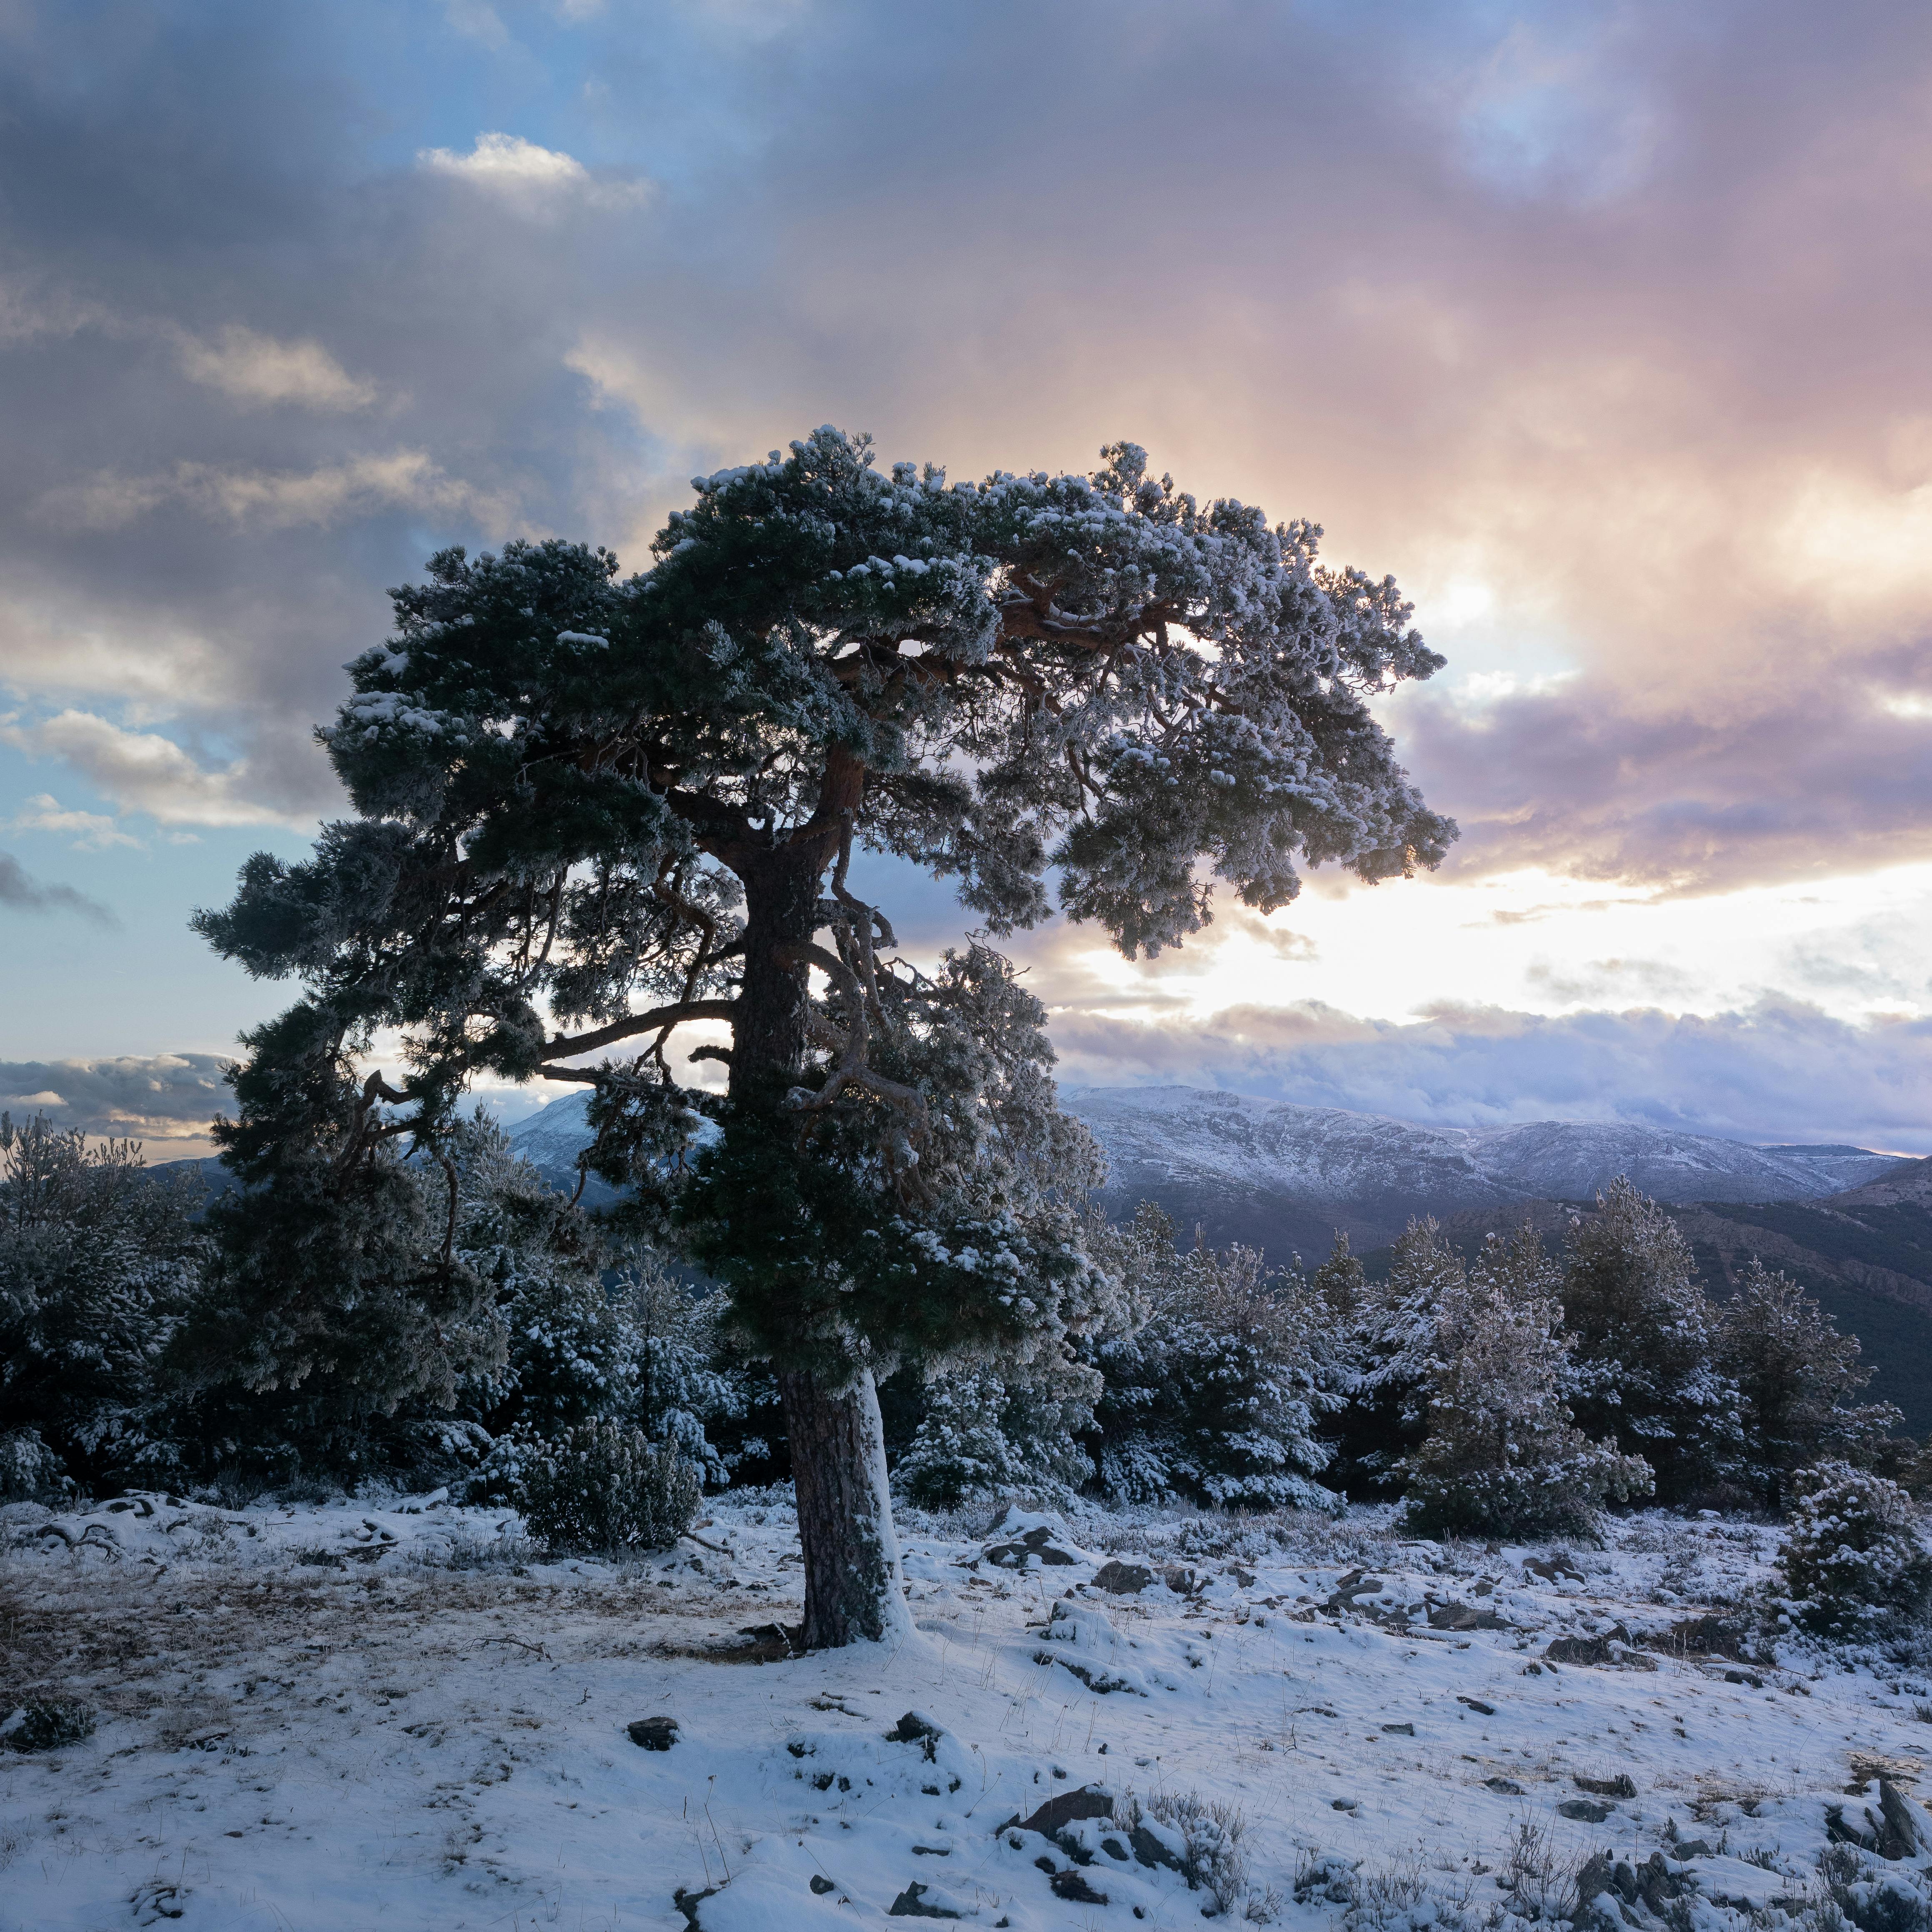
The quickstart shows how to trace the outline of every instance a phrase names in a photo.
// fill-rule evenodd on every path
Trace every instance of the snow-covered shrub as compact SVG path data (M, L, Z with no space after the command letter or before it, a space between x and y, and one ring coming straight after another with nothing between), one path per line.
M1144 1206L1127 1236L1144 1276L1142 1295L1148 1312L1130 1332L1102 1340L1090 1356L1106 1384L1095 1407L1100 1484L1117 1501L1152 1502L1176 1496L1230 1506L1336 1508L1340 1499L1316 1481L1330 1455L1316 1434L1316 1415L1327 1399L1316 1371L1315 1336L1319 1325L1308 1282L1297 1273L1269 1274L1252 1250L1174 1251L1170 1224L1158 1210Z
M668 1547L689 1526L702 1498L698 1472L672 1443L653 1443L636 1429L613 1421L591 1421L548 1438L517 1436L499 1466L532 1533L554 1549L610 1553Z
M63 1460L47 1446L34 1429L16 1429L0 1435L0 1502L41 1498L55 1494L62 1486L64 1474Z
M1719 1322L1702 1288L1689 1246L1670 1216L1622 1177L1597 1196L1595 1211L1572 1221L1561 1294L1564 1321L1574 1342L1568 1398L1574 1421L1588 1436L1612 1440L1624 1454L1643 1456L1655 1472L1658 1501L1671 1505L1723 1496L1740 1449L1736 1387L1718 1366Z
M1040 1472L1003 1427L1007 1392L1000 1378L988 1371L972 1370L934 1378L925 1390L924 1412L894 1471L895 1480L912 1502L929 1507L948 1507L969 1495L1009 1484L1035 1480Z
M706 1425L743 1413L742 1377L718 1362L721 1295L699 1294L672 1276L651 1249L636 1245L614 1258L601 1231L513 1154L501 1130L480 1114L457 1132L462 1193L458 1252L496 1291L488 1319L502 1333L501 1362L464 1390L464 1411L494 1435L518 1429L543 1436L595 1418L617 1419L637 1426L653 1439L674 1441L714 1486L729 1482L728 1460L707 1436Z
M147 1174L137 1144L112 1139L94 1142L38 1117L22 1126L0 1114L0 1488L39 1494L56 1486L64 1470L82 1482L112 1481L169 1460L152 1418L158 1362L194 1290L205 1246L192 1219L200 1193L193 1180Z
M1899 1485L1840 1462L1828 1462L1798 1473L1790 1484L1794 1499L1780 1558L1786 1596L1784 1607L1794 1621L1820 1634L1844 1636L1870 1634L1922 1615L1932 1601L1932 1556L1920 1533L1918 1509Z
M1857 1400L1871 1378L1856 1337L1839 1334L1830 1317L1791 1280L1752 1259L1733 1297L1720 1311L1721 1365L1740 1391L1744 1436L1742 1475L1748 1488L1768 1508L1782 1509L1792 1472L1826 1459L1866 1465L1902 1418L1889 1404L1861 1404Z
M1648 1492L1652 1473L1642 1459L1621 1455L1610 1442L1592 1442L1575 1427L1564 1399L1570 1355L1555 1292L1558 1278L1533 1229L1526 1226L1507 1241L1492 1236L1466 1278L1450 1282L1438 1305L1426 1374L1428 1438L1407 1460L1408 1520L1419 1534L1516 1537L1592 1534L1604 1502Z
M1439 1310L1445 1294L1464 1282L1464 1264L1432 1218L1412 1221L1394 1246L1387 1280L1375 1284L1360 1280L1359 1267L1349 1272L1345 1249L1317 1271L1316 1283L1328 1287L1342 1400L1322 1430L1335 1453L1330 1478L1358 1500L1390 1500L1403 1492L1405 1458L1420 1448L1427 1427L1427 1385Z
M1224 1802L1204 1800L1197 1792L1164 1791L1142 1798L1129 1794L1126 1820L1131 1834L1148 1834L1145 1851L1151 1862L1166 1864L1180 1870L1190 1887L1207 1891L1216 1916L1228 1913L1240 1901L1247 1888L1244 1814L1238 1806Z

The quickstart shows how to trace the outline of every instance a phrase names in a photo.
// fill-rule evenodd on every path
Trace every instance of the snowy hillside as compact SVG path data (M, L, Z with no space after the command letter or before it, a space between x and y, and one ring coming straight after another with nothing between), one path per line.
M1891 1157L1848 1148L1760 1148L1723 1139L1631 1125L1550 1122L1480 1130L1440 1129L1340 1109L1299 1106L1180 1087L1069 1089L1063 1102L1087 1122L1110 1157L1110 1203L1120 1208L1142 1198L1159 1200L1184 1227L1202 1221L1216 1240L1240 1238L1275 1251L1324 1252L1334 1227L1345 1228L1359 1250L1394 1240L1411 1215L1494 1210L1535 1199L1586 1200L1620 1173L1658 1200L1752 1202L1817 1198L1873 1180L1897 1165Z
M1496 1209L1532 1200L1586 1200L1620 1173L1659 1201L1768 1202L1816 1198L1873 1181L1898 1166L1894 1157L1846 1147L1756 1147L1734 1141L1631 1125L1546 1122L1482 1130L1431 1128L1375 1114L1274 1102L1220 1092L1169 1087L1065 1089L1063 1103L1084 1120L1106 1150L1112 1172L1107 1201L1118 1212L1144 1198L1159 1201L1184 1228L1202 1222L1217 1242L1239 1239L1276 1254L1324 1252L1336 1226L1345 1228L1359 1250L1393 1240L1412 1215ZM511 1130L512 1145L558 1186L574 1186L588 1094L567 1094Z
M53 1696L82 1707L64 1742L0 1751L0 1932L74 1932L175 1922L214 1932L341 1932L341 1928L615 1927L652 1932L766 1932L938 1917L1018 1932L1232 1920L1356 1931L1516 1932L1576 1912L1579 1881L1598 1898L1588 1926L1752 1932L1780 1909L1816 1927L1827 1882L1896 1889L1901 1912L1925 1912L1929 1820L1912 1790L1923 1760L1926 1684L1798 1649L1747 1660L1723 1605L1764 1577L1775 1531L1647 1513L1616 1522L1602 1552L1405 1542L1381 1513L1246 1521L1010 1516L1003 1527L915 1516L904 1525L914 1638L790 1658L779 1628L798 1615L798 1558L788 1494L727 1497L676 1550L627 1564L544 1560L511 1516L424 1497L236 1511L130 1496L84 1517L17 1504L0 1512L0 1622L8 1634L0 1730L18 1739L28 1704Z

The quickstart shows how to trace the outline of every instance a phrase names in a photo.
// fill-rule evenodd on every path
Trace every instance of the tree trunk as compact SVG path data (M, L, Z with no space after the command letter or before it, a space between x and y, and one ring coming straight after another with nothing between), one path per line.
M871 1372L862 1369L850 1388L833 1394L807 1372L782 1371L778 1376L790 1442L806 1581L804 1642L808 1648L837 1647L860 1640L885 1640L904 1636L910 1628L888 1488L880 1412Z
M818 1648L899 1636L909 1628L887 1484L881 1418L871 1372L862 1368L850 1385L843 1388L777 1364L794 1473L806 1583L804 1642ZM787 949L809 944L818 928L818 904L824 870L837 847L832 833L761 852L736 867L746 890L746 961L733 1046L730 1090L734 1100L770 1105L800 1074L807 1044L808 971L787 958Z

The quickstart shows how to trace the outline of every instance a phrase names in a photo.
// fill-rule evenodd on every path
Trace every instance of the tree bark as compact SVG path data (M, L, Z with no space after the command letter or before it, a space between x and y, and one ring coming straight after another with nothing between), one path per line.
M806 1583L804 1642L810 1648L898 1636L909 1628L886 1477L882 1424L874 1384L868 1369L843 1387L778 1364L794 1480ZM836 820L779 846L733 858L746 892L746 966L734 1020L730 1088L734 1099L769 1105L799 1078L807 1051L809 983L802 955L817 933L820 884L838 840ZM836 774L850 791L863 775L854 766Z
M904 1635L910 1627L887 1481L880 1412L871 1372L862 1369L848 1389L832 1393L809 1373L783 1370L778 1375L790 1449L806 1582L803 1644L808 1648L838 1647L860 1640L885 1641Z
M744 861L736 868L746 891L745 970L734 1017L730 1087L734 1098L748 1098L776 1079L784 1085L795 1084L805 1058L808 1000L808 970L794 958L794 950L810 944L818 928L818 898L826 860L809 848L786 845Z

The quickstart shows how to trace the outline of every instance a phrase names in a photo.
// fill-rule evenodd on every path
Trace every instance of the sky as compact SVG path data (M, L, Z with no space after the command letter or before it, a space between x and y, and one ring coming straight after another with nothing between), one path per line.
M1018 941L1070 1082L1178 1081L1456 1126L1561 1118L1932 1153L1932 14L1889 4L1146 4L1125 0L922 8L806 0L312 0L299 8L202 0L0 4L0 1106L147 1138L151 1158L199 1150L237 1034L293 997L213 958L186 925L258 848L296 857L343 799L311 734L348 691L343 664L386 633L386 596L439 548L554 533L608 544L633 568L691 478L832 422L953 473L1091 468L1103 442L1130 437L1185 488L1322 523L1328 558L1396 574L1448 669L1382 707L1412 775L1463 836L1438 873L1369 889L1315 872L1300 903L1264 921L1231 904L1183 951L1130 966L1090 929L1055 923ZM910 943L934 950L968 922L938 886L881 874Z

